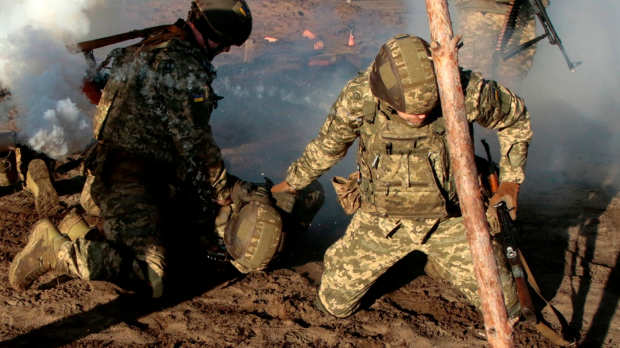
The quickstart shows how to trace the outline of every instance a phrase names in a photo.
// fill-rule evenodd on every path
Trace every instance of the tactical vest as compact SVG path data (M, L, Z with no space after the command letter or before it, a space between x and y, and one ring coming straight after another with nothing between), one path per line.
M186 60L197 62L204 60L199 54L189 50L182 41L174 41L172 36L161 35L144 41L136 45L114 50L107 59L114 58L112 73L106 85L94 119L94 133L97 140L109 147L117 150L129 152L149 160L168 162L175 160L177 150L174 143L169 140L169 131L165 123L166 110L161 100L146 101L143 96L146 80L155 78L157 74L173 70L184 62L164 59L157 55L164 49L176 56L183 54L187 56ZM211 112L216 106L216 97L210 85L216 74L210 63L196 64L200 69L195 72L196 76L202 73L207 77L197 79L192 85L192 89L187 91L187 104L192 108L193 126L197 129L207 129ZM195 102L196 98L205 102Z
M439 115L428 115L436 119L432 123L418 128L409 125L392 110L386 103L365 101L363 108L363 117L360 133L357 160L359 168L362 210L375 215L386 217L417 219L422 218L441 218L458 214L458 201L453 177L450 173L450 168L444 122L438 110Z

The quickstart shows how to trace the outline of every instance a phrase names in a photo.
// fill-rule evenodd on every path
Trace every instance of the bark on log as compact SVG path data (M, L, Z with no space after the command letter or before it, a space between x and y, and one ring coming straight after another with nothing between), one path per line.
M511 348L515 347L512 329L508 321L497 264L493 252L489 230L481 195L474 158L474 153L464 103L464 96L459 72L456 46L461 38L454 38L448 7L447 0L426 0L432 39L431 49L438 83L443 114L445 119L450 156L454 171L460 203L481 300L487 339L492 348Z

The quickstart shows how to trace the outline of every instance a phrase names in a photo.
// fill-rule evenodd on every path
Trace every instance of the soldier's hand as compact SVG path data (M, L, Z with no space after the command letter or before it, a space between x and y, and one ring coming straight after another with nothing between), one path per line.
M506 206L509 210L510 217L514 220L516 220L517 214L518 192L519 194L520 184L507 182L502 182L499 187L496 193L491 198L489 202L489 209L493 209L493 212L495 212L494 206L501 202L505 202Z
M298 191L294 189L285 181L282 182L272 187L271 192L276 193L283 192L290 193L295 195L299 195L299 191Z
M231 191L231 198L234 204L257 202L268 204L272 204L272 198L271 194L268 190L263 187L259 187L250 182L241 180L235 183Z

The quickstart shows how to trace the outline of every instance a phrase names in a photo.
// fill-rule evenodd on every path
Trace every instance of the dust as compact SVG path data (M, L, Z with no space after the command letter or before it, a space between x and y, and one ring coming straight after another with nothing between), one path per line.
M450 284L424 276L425 255L412 254L390 270L373 287L360 312L341 320L323 314L313 307L322 269L322 258L328 246L343 234L348 221L339 207L327 176L321 178L328 200L299 246L280 257L267 272L244 276L229 268L219 273L201 254L187 254L179 271L167 284L167 297L161 301L145 300L106 281L84 282L50 275L22 294L9 287L7 273L11 261L26 243L29 229L38 218L30 196L18 186L0 189L0 347L116 347L139 346L168 347L483 347L481 315ZM585 109L613 115L615 106L608 92L605 105L582 90L598 91L592 82L579 87L556 53L547 58L545 44L539 44L540 53L524 90L534 125L535 138L530 153L526 183L522 186L518 226L523 238L522 248L546 296L567 318L580 347L618 347L620 318L617 262L620 249L617 238L620 211L619 196L613 185L618 171L612 160L617 131L609 119L584 115ZM366 68L388 36L414 29L419 36L425 26L422 2L409 9L401 1L318 1L256 0L250 4L256 17L254 62L244 63L244 46L216 59L219 77L214 85L215 92L224 97L210 122L229 169L243 179L262 182L266 176L276 181L283 180L288 165L301 154L306 144L315 137L340 89L357 71ZM172 22L186 11L186 2L150 1L147 10L140 1L125 0L103 5L114 9L89 12L107 14L122 9L122 17L134 22L109 22L119 30L107 29L106 35L145 26ZM573 9L589 10L589 5L567 0L566 8L553 1L550 13L570 53L574 51L571 20L594 28L593 15L578 16ZM65 207L77 205L80 188L62 168L72 162L58 161L54 175ZM552 347L529 325L522 322L516 325L517 347ZM325 50L317 53L301 34L307 28L325 41ZM355 169L352 153L328 174L346 176ZM535 302L555 329L561 327L542 301ZM347 47L349 22L354 22L357 47ZM309 67L310 59L328 59L330 66ZM262 39L267 35L285 39L274 45ZM87 215L88 223L101 226L102 221ZM98 18L98 30L104 30L106 20ZM600 86L613 87L607 75ZM294 42L295 50L284 40ZM57 223L63 214L53 217Z

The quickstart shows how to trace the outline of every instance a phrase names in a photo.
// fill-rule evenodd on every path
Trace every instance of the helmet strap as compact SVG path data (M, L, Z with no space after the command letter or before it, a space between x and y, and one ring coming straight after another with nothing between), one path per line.
M198 3L193 1L192 4L192 8L189 14L188 22L192 22L205 38L206 39L210 39L214 41L222 41L222 33L213 28L204 14Z

